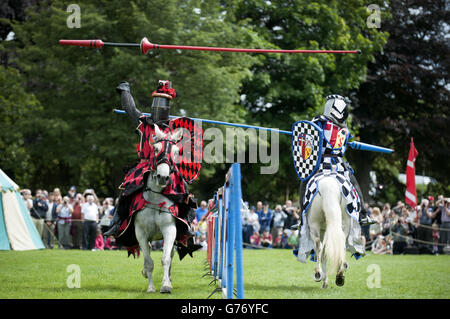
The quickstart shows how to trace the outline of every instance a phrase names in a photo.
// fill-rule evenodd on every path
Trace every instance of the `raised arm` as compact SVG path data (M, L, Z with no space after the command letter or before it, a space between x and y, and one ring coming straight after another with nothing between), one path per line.
M137 109L133 98L130 92L130 87L128 82L122 82L116 87L116 91L120 94L121 98L121 103L123 107L136 127L139 123L139 119L142 115L141 111Z

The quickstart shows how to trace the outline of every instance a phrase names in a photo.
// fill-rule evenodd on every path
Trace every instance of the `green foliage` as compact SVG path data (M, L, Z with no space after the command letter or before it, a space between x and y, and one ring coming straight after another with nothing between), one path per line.
M0 168L7 172L14 172L18 167L18 174L15 176L25 183L30 182L35 171L35 162L26 146L30 131L39 126L33 120L41 114L42 106L33 94L27 93L24 89L24 81L17 69L0 67L0 160ZM41 138L38 134L35 139Z
M68 29L67 22L66 1L52 1L27 11L29 17L24 23L14 22L15 42L4 44L18 56L11 59L24 73L27 91L32 92L45 108L38 121L40 138L27 145L33 157L38 158L35 164L40 173L34 176L31 185L49 188L57 186L86 185L99 188L101 196L115 193L123 175L122 167L136 160L134 144L138 142L133 127L127 117L112 114L110 110L119 106L120 100L115 91L116 85L123 80L130 82L135 100L142 111L147 111L151 103L151 92L156 88L158 79L170 79L180 96L172 104L172 114L183 112L189 116L219 119L240 122L243 109L238 103L241 82L250 75L249 67L257 62L256 58L243 54L221 54L198 52L179 52L175 50L153 50L146 57L135 48L112 48L94 49L59 46L58 39L99 39L112 42L137 42L146 35L153 43L172 44L230 46L248 45L258 46L258 37L244 22L231 23L224 19L221 7L200 1L165 1L163 7L159 1L135 1L124 7L122 1L77 2L81 9L81 28ZM29 134L36 134L37 128Z
M445 1L408 1L392 1L389 5L390 19L382 19L381 29L391 35L382 52L375 55L375 60L368 65L370 77L355 92L355 105L354 114L360 129L361 140L378 145L384 145L396 151L390 156L390 163L401 173L405 172L411 137L413 137L415 146L419 153L415 163L417 175L423 173L434 178L442 185L436 187L440 189L448 188L450 184L448 172L450 168L448 160L450 134L448 129L450 92L448 84L450 66L449 62L450 50L448 43L446 24L450 17L450 12L446 9L449 4ZM356 169L370 167L371 161L364 158L366 154L358 153L353 157L361 157L362 164ZM394 176L388 176L378 181L383 184L389 184ZM402 184L401 193L406 189ZM398 199L404 199L403 193Z
M245 96L244 104L249 111L248 120L257 120L261 125L289 130L295 121L310 119L322 112L326 96L333 93L345 95L351 90L357 88L366 78L366 64L374 59L374 54L381 51L387 39L387 34L376 29L367 29L366 20L369 15L364 1L276 1L249 0L236 2L234 8L238 19L250 19L252 24L259 27L259 33L273 47L287 49L361 49L362 55L346 54L301 54L297 55L283 54L269 54L260 58L262 62L252 68L254 76L245 81L243 89ZM298 179L292 166L291 149L291 138L287 136L280 136L280 167L277 174L265 176L259 174L260 165L246 166L243 174L247 181L248 193L244 188L244 194L248 195L250 202L263 199L275 202L285 201L286 197L298 198Z
M409 36L409 27L401 14L408 7L372 0L381 7L382 29L368 28L366 23L369 13L366 1L286 1L236 0L217 3L197 0L169 0L164 2L137 0L124 6L122 1L78 1L81 11L81 28L68 29L66 22L69 15L66 1L42 1L38 6L29 8L12 22L2 19L15 34L14 41L1 41L2 62L21 71L13 75L2 73L4 78L2 96L9 90L19 96L6 98L23 110L12 123L0 136L6 156L0 162L19 183L34 188L68 187L73 184L83 187L94 187L100 195L116 195L123 176L122 167L136 161L134 128L126 116L114 115L111 110L121 105L114 88L122 80L130 82L133 95L141 111L148 111L158 79L171 79L179 95L171 104L171 113L203 118L260 125L289 130L293 122L311 118L322 111L325 96L332 93L353 95L356 107L349 126L361 141L395 148L394 156L378 155L348 150L347 155L365 185L372 162L386 191L382 201L401 198L402 186L397 184L395 173L403 171L409 140L405 143L405 132L421 133L419 155L426 160L417 163L419 170L425 165L427 171L446 172L446 166L436 170L436 161L445 156L444 136L435 136L437 143L427 152L424 136L432 133L433 125L437 124L444 133L446 92L431 90L440 78L431 72L430 83L425 81L427 74L422 77L423 91L409 77L405 85L391 68L386 82L381 75L377 86L367 88L379 70L393 63L385 63L386 52L395 57L396 43ZM268 164L243 164L244 196L247 201L267 200L273 203L297 198L298 179L292 166L290 136L279 135L280 164L277 174L261 175L261 168ZM99 49L59 46L58 39L100 39L111 42L137 42L144 36L154 43L233 47L299 49L361 49L362 54L252 54L165 50L152 50L144 57L137 48L107 48ZM203 163L200 178L190 188L201 199L212 197L213 190L223 183L224 174L230 163ZM429 58L434 47L439 53L435 61L442 61L445 55L436 42L429 48L414 37L406 39L418 50L425 50L423 56ZM371 97L397 85L395 92L401 98L392 102L388 92L381 102ZM432 30L436 24L426 24L427 10L422 18L419 14L415 31ZM437 94L422 94L415 100L399 94L403 89L410 93L430 91ZM387 31L392 32L390 45L383 49L388 39ZM434 106L439 107L439 114L433 115ZM438 71L445 75L445 67L440 67ZM365 91L355 94L362 85ZM437 21L446 13L442 9ZM250 156L247 143L246 160ZM436 6L430 12L439 12Z

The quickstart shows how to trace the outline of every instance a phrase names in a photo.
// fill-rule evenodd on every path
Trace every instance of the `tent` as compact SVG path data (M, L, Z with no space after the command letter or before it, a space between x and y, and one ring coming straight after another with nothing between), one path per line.
M0 169L0 250L24 250L41 249L45 248L41 239L34 225L19 191L19 186L13 181Z

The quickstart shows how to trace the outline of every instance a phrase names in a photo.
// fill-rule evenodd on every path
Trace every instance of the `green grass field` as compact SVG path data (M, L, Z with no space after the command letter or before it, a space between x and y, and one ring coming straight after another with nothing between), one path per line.
M195 252L193 258L187 257L181 262L176 254L173 264L172 276L173 280L173 290L171 294L146 294L147 280L140 275L144 258L127 258L127 251L97 251L61 250L56 249L35 251L0 251L0 299L31 299L36 298L81 299L130 298L140 299L150 298L205 299L216 286L208 285L212 279L209 275L203 278L206 252ZM346 284L342 287L337 287L334 282L334 278L330 278L330 289L322 290L319 283L314 282L312 278L314 263L302 264L296 261L290 250L244 250L244 264L245 298L264 299L345 298L440 298L448 299L450 295L450 256L413 255L393 256L383 256L369 255L357 261L352 258L348 259L350 267L346 275ZM71 264L80 265L81 288L67 288L67 278L74 273L66 271ZM158 292L162 281L161 251L151 253L155 261L154 281ZM371 265L378 265L380 277L380 288L369 288L367 282L374 274ZM218 292L211 299L222 298Z

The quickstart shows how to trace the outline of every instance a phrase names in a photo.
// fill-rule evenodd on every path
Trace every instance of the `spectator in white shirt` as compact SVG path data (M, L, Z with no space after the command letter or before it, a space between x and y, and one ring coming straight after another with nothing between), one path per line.
M97 235L97 231L99 214L99 210L98 206L94 202L95 199L93 195L87 195L86 199L87 201L82 207L81 211L83 222L83 229L84 249L91 250L95 248L95 242Z
M71 248L69 242L70 238L71 220L73 209L72 205L68 202L70 201L69 197L65 196L62 203L60 201L60 197L58 197L57 202L59 204L56 209L58 216L57 226L58 228L58 237L59 243L62 247L59 248L69 249Z

